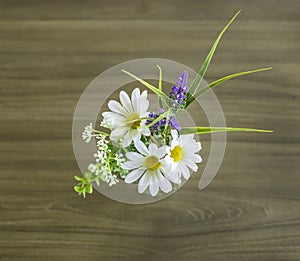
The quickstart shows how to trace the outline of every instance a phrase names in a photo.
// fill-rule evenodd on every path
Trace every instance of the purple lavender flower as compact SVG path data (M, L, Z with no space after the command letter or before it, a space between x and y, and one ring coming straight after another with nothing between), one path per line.
M167 122L167 117L163 118L159 121L151 126L150 129L154 132L158 132L163 131ZM162 109L159 109L159 111L158 113L150 112L147 119L146 124L147 125L151 123L158 117L163 113L166 112ZM180 125L175 116L170 116L169 120L168 121L168 125L176 129L176 130L180 130L181 129Z
M179 106L184 105L184 101L186 97L186 93L188 92L188 82L187 84L188 78L188 74L185 70L180 76L177 81L176 85L172 86L172 89L170 93L170 97L173 101L173 107L176 108L181 107Z
M181 128L181 127L175 116L171 116L169 119L169 125L177 130L180 130Z

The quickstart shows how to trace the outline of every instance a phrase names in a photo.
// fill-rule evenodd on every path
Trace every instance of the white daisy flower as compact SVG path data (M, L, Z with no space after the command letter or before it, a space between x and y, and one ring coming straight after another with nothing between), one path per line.
M108 122L112 130L110 136L111 140L116 141L122 140L122 144L125 148L129 146L133 140L139 140L141 137L141 135L148 136L150 135L150 129L145 125L146 119L144 119L148 116L148 112L149 102L147 98L147 91L140 92L139 87L133 90L131 96L131 100L125 91L121 91L119 96L121 104L114 100L109 101L108 106L111 112L103 112L102 115L104 117L104 121Z
M132 183L139 180L138 187L138 192L142 193L149 187L150 194L153 196L156 196L160 188L160 190L166 193L170 192L172 188L171 182L169 180L170 168L170 164L163 159L167 152L168 148L169 147L165 146L158 148L156 144L151 143L147 149L145 144L139 140L135 142L135 146L139 153L135 152L127 152L126 156L129 160L121 164L123 168L130 171L126 177L125 180L126 183Z
M201 143L196 141L193 134L188 135L184 135L178 136L178 132L175 130L171 130L172 139L171 144L171 148L167 156L166 155L166 160L172 164L172 173L175 179L180 179L182 175L186 181L190 176L190 169L195 172L197 171L198 167L196 163L202 163L202 158L196 153L200 151L202 147L201 148Z

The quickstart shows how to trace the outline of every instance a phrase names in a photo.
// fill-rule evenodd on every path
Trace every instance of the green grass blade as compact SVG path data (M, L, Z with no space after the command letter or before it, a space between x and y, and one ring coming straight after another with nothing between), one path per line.
M190 88L189 93L193 96L201 82L201 81L205 74L216 49L221 38L227 29L235 19L237 17L241 10L239 10L234 16L223 29L217 38L212 47L210 51L200 69Z
M168 115L170 110L168 110L163 113L152 122L151 123L147 125L147 127L151 127L152 126L164 118L168 116L166 115Z
M152 85L140 78L125 70L121 70L121 71L130 76L141 83L142 84L146 87L153 91L155 93L169 106L171 106L170 100L168 96L163 92L154 86Z
M230 132L228 131L233 132L233 131L240 132L253 132L270 133L274 131L270 130L265 130L249 128L241 128L223 127L184 127L178 132L182 135L193 134L206 134L216 132L225 132L223 131Z
M258 72L260 72L273 69L271 68L273 67L267 67L269 68L264 68L247 71L241 72L226 76L215 81L209 84L201 89L192 96L189 97L186 103L186 108L189 105L197 98L207 91L228 80L241 76Z
M162 70L160 66L159 65L155 65L158 67L159 71L159 81L158 88L161 92L162 90Z
M159 71L159 79L158 88L161 92L162 90L162 70L160 66L159 65L155 65L158 67ZM163 108L163 106L162 101L160 97L158 97L159 108Z

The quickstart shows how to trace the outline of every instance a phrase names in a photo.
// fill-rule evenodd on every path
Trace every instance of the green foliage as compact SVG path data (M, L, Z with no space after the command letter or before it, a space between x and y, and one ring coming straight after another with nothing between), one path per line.
M197 98L203 94L207 91L228 80L241 76L258 72L260 72L272 69L271 67L267 68L264 68L253 70L241 72L229 75L219 79L207 85L194 94L193 96L189 95L187 98L186 104L185 108L186 108Z
M133 78L138 81L146 87L153 91L154 93L158 95L159 98L166 103L169 108L172 105L169 97L161 90L152 85L140 78L125 70L122 70L122 71Z
M228 23L221 32L214 43L210 51L200 69L190 88L189 92L191 96L193 96L201 82L207 70L215 51L221 38L227 29L235 19L237 17L241 10L240 9Z
M274 132L271 130L265 130L249 128L241 128L223 127L184 127L178 132L182 135L193 134L204 134L216 132L222 132L226 131L227 132L231 131L246 132L262 132L267 133Z
M92 173L87 172L84 177L82 177L74 176L75 180L79 181L79 183L75 186L74 187L75 193L76 191L79 195L83 195L84 199L86 197L86 193L87 193L91 194L93 190L92 187L92 180L91 180L87 177Z

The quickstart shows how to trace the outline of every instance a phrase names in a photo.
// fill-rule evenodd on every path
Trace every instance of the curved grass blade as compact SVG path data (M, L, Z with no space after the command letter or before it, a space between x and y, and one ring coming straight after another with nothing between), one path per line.
M226 131L227 132L231 131L244 132L253 132L270 133L274 131L270 130L265 130L249 128L242 128L224 127L184 127L178 132L182 135L193 134L206 134L216 132L222 132Z
M258 72L260 72L273 69L271 68L273 67L267 67L269 68L264 68L247 71L241 72L226 76L215 81L209 84L201 89L192 96L189 96L188 100L187 100L185 108L189 105L197 98L207 91L228 80L241 76Z
M159 79L158 88L161 92L162 90L162 70L160 66L159 65L155 65L158 67L159 71ZM158 97L158 101L160 109L161 108L163 108L163 106L162 101L160 97Z
M189 92L191 96L193 96L201 82L206 72L212 58L220 40L221 40L221 38L227 29L235 19L241 11L240 9L234 16L223 29L217 38L212 47L210 51L200 69L190 88Z
M142 84L146 87L153 91L155 93L169 106L171 106L171 103L169 97L163 92L154 86L152 85L140 78L125 70L121 70L121 71L130 76L141 83Z

